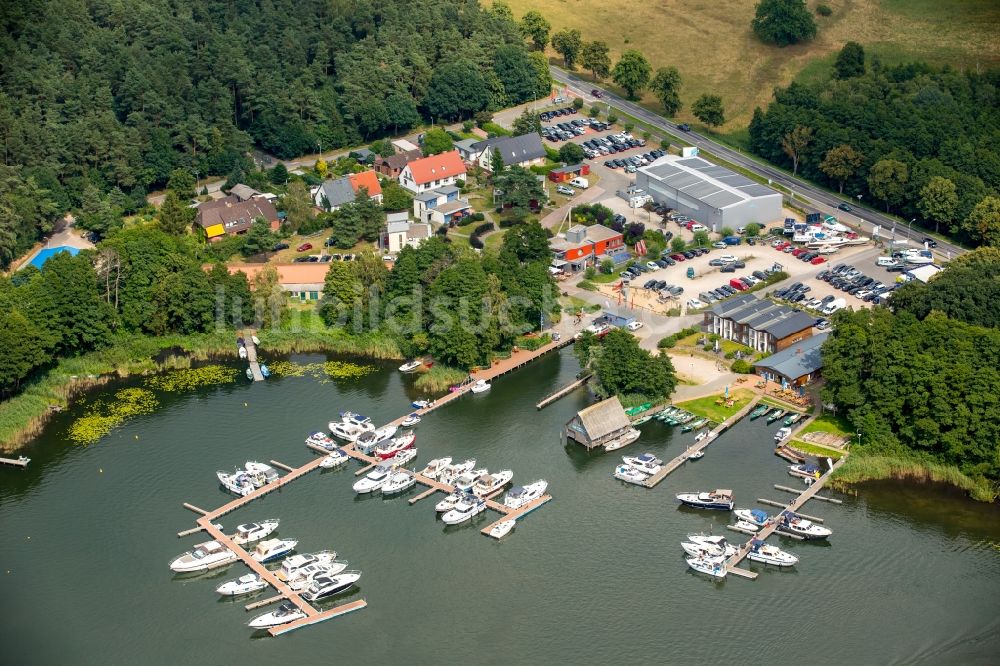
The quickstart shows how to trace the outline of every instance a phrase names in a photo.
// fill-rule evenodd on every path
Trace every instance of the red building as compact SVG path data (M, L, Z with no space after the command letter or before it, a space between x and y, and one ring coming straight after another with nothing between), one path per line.
M551 239L550 245L557 259L566 262L571 273L584 270L586 266L596 264L602 259L619 253L624 250L624 239L623 234L600 224L589 226L577 225L568 230L562 237L557 236Z
M554 182L564 182L572 179L578 176L587 176L590 172L590 167L586 164L575 164L577 165L566 166L557 168L550 171L548 178Z

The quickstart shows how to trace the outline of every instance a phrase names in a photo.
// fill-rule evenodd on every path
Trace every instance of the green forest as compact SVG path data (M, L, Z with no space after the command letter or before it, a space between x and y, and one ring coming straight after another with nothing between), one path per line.
M758 155L841 192L847 200L862 195L862 202L913 220L931 230L938 230L974 245L1000 245L1000 71L960 71L917 63L888 67L866 62L860 45L848 43L838 59L833 78L776 90L774 99L765 112L757 108L749 128L751 149Z
M930 283L906 285L891 302L892 307L838 313L832 334L823 348L825 386L823 398L845 414L861 435L860 449L864 454L895 456L945 464L956 468L974 480L985 481L995 495L1000 485L1000 332L996 302L984 303L978 294L983 291L996 293L1000 272L1000 252L993 248L984 248L962 256Z
M255 146L281 159L366 142L431 121L452 121L538 97L549 91L550 79L543 56L530 52L507 7L483 10L475 0L272 0L262 3L239 0L11 0L0 13L0 137L4 156L0 173L0 265L6 265L50 229L59 215L72 210L85 228L88 219L120 216L144 207L146 192L162 187L177 168L196 176L239 176L253 167L247 152Z

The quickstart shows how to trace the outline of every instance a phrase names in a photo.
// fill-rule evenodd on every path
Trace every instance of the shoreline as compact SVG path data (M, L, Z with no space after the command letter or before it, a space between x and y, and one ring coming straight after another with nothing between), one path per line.
M843 466L837 470L831 479L830 487L840 491L871 481L896 480L914 483L938 483L962 490L966 493L967 498L978 502L993 503L1000 499L1000 487L992 484L985 478L975 479L964 474L956 467L912 458L881 455L868 455L853 449L851 454Z
M69 407L84 393L118 379L123 379L134 375L147 376L190 366L192 361L239 358L235 341L238 331L234 329L219 332L165 337L132 336L120 338L108 348L77 357L61 360L44 374L35 379L16 396L0 403L0 451L10 453L22 450L41 432L55 414ZM309 330L294 332L276 329L257 332L265 352L280 354L316 352L339 353L380 360L395 360L404 358L393 341L375 336L350 337L336 330Z

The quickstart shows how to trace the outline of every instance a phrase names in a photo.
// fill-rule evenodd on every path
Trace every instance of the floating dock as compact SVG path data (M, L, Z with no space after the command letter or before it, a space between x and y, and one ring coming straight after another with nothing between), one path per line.
M250 335L246 336L244 340L244 345L247 352L247 359L254 381L264 381L264 377L260 369L259 363L257 359L256 345L253 343L252 339L253 331Z
M20 456L15 459L12 458L0 457L0 464L15 466L23 468L26 468L31 459L24 456Z
M591 378L593 374L587 374L544 398L540 402L536 404L536 409L540 410L586 384Z

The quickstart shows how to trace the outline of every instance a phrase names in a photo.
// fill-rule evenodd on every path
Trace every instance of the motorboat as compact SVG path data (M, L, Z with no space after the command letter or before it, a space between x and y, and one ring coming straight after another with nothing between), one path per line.
M638 439L641 433L638 429L631 428L620 436L604 445L605 451L613 451L624 447Z
M460 463L452 464L443 466L438 476L438 480L446 484L452 484L460 475L473 469L476 463L476 459L470 459Z
M813 522L805 519L793 513L785 513L777 529L777 532L797 536L807 540L825 539L832 534L831 530Z
M724 557L694 557L686 559L687 564L694 570L717 578L725 578L727 572Z
M377 464L374 469L353 485L354 491L360 494L373 492L380 489L392 474L392 466L386 463Z
M414 447L400 451L393 457L387 460L391 464L394 469L400 469L406 466L416 458L418 454L418 449Z
M765 511L757 509L747 509L736 509L734 513L740 519L754 526L755 531L766 524L769 520L769 516Z
M279 472L273 467L267 464L254 461L247 461L245 465L245 471L251 479L255 486L260 487L277 480L280 476Z
M249 573L235 579L223 583L216 588L216 592L222 596L232 596L232 597L255 593L266 588L269 584L262 580L258 574L254 573Z
M229 473L222 471L217 471L217 477L220 482L228 491L241 496L246 496L255 491L256 487L250 477L242 470L238 470L233 473Z
M319 465L321 468L330 469L338 467L348 462L350 458L342 449L336 448L323 458Z
M414 474L408 471L400 471L393 474L383 485L381 490L383 495L387 495L396 494L414 486L416 482Z
M435 511L438 513L442 513L447 512L454 508L457 504L465 495L463 492L455 491L438 502L435 506Z
M285 539L269 539L259 542L254 550L250 555L253 560L262 563L272 562L282 558L286 555L293 551L297 544L297 540Z
M400 424L403 427L411 427L421 422L421 417L416 413L412 413L403 419Z
M233 551L216 541L212 540L197 545L191 550L174 559L169 565L171 570L177 573L199 572L229 565L239 559Z
M699 508L730 511L733 509L734 503L732 490L724 489L718 489L713 491L693 493L685 493L677 494L676 497L679 501L686 505Z
M393 457L402 450L412 447L415 440L415 433L412 431L407 431L401 435L381 444L374 449L374 455L381 460L386 460Z
M289 602L285 602L273 611L260 615L249 622L248 626L255 629L266 629L283 625L306 617L306 612Z
M798 413L793 413L786 418L783 422L785 426L791 426L798 422L802 418L802 414Z
M278 528L280 521L279 519L269 519L261 521L243 524L237 526L236 531L230 538L235 544L241 546L259 541L266 538Z
M427 407L431 405L430 401L422 399L416 400L411 403L412 407L418 409L422 409Z
M274 573L278 579L286 582L290 580L300 571L306 567L313 564L323 564L328 565L336 560L337 554L335 551L320 551L315 553L308 553L292 555L283 560L280 568Z
M704 449L700 449L695 451L691 452L686 455L686 459L690 461L695 461L700 460L705 454Z
M533 501L543 496L547 489L547 481L541 479L533 483L512 488L506 494L503 502L505 506L514 509L520 508Z
M747 533L751 533L756 532L760 529L760 526L754 523L742 519L737 521L732 527L739 531Z
M694 557L706 556L713 557L722 556L728 558L735 554L738 550L736 546L729 543L725 536L692 534L687 536L687 541L681 544L683 549L690 555Z
M779 408L775 408L768 414L767 419L767 423L770 424L782 418L786 414L785 410Z
M315 432L306 438L305 442L307 446L309 445L318 446L327 450L332 450L337 447L336 442L325 433L321 432Z
M781 442L790 436L791 432L791 428L787 427L781 427L776 433L774 437L775 442Z
M310 602L318 601L346 591L355 585L362 575L362 571L353 570L330 576L324 575L316 576L306 591L301 594L302 598Z
M821 475L821 471L817 466L809 464L794 464L789 466L789 475L803 478L818 479Z
M462 499L454 507L442 516L442 521L446 524L451 525L460 524L485 511L486 507L486 501L471 495L467 495Z
M649 476L641 471L627 464L617 465L613 473L614 478L624 481L637 484L645 482Z
M624 463L648 475L653 475L660 471L663 461L657 458L652 453L645 453L638 456L631 457L627 456L622 458Z
M336 560L328 564L315 563L306 566L298 570L287 583L290 588L294 591L298 591L306 589L312 582L315 577L321 575L335 575L345 570L349 566L347 562Z
M747 558L753 561L769 564L780 567L788 567L793 566L798 563L799 558L774 546L765 543L757 539L754 539L747 554Z
M431 461L421 470L420 474L425 477L433 480L437 479L443 469L451 464L452 458L450 457L442 457L444 458L435 459Z
M511 482L513 475L512 470L502 470L498 472L484 475L477 480L473 486L472 492L479 497L484 497L493 493L499 490Z
M374 427L371 423L371 419L370 418L351 411L345 411L340 413L342 422L363 426L367 425Z
M335 437L350 442L357 442L360 437L365 433L374 431L374 426L367 427L357 424L342 422L332 422L328 423L331 434Z
M470 492L476 481L481 477L488 474L488 469L482 468L463 473L454 481L453 485L456 491L465 492Z
M268 378L271 374L270 370L266 364L262 363L259 365L261 374L264 378Z
M251 335L251 340L255 346L259 346L260 342L256 335Z
M497 539L503 538L505 536L515 527L517 521L510 519L497 522L489 531L489 535Z
M695 438L695 442L699 442L706 438L707 437L709 433L708 432L703 430L697 434Z
M377 447L382 446L391 441L398 431L398 427L392 424L363 433L358 437L355 443L356 449L369 456Z
M410 360L399 367L398 370L403 373L409 373L414 371L423 365L422 361L414 360Z
M488 381L484 380L478 380L471 386L470 391L475 394L485 393L491 389L491 385Z

